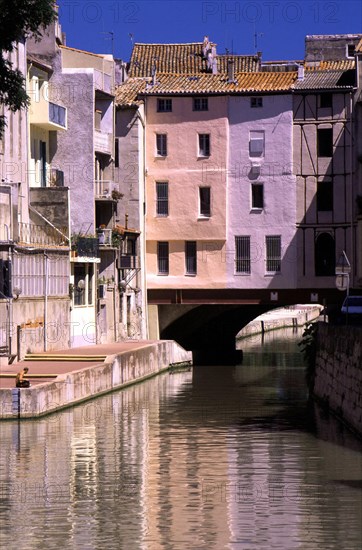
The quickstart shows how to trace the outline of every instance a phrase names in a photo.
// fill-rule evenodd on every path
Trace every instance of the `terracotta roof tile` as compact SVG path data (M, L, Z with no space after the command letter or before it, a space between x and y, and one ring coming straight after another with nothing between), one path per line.
M361 39L357 45L356 44L355 52L358 53L362 53L362 37Z
M139 106L143 101L138 99L138 94L145 89L147 80L143 78L129 78L126 82L122 84L117 88L115 100L117 105L121 107L126 107Z
M203 56L203 42L198 43L170 44L145 44L135 43L132 53L128 73L130 77L151 77L153 65L156 65L156 70L161 73L188 74L194 74L207 73L207 61ZM217 55L217 61L218 71L226 73L229 58L234 61L234 67L236 72L247 71L259 71L260 59L254 55Z
M336 70L349 70L355 68L355 59L342 59L340 60L332 60L320 61L315 64L311 63L312 62L307 62L305 66L306 70L310 71L315 70L315 71Z
M144 95L178 94L203 94L232 93L259 92L286 91L290 90L292 85L296 78L296 73L274 73L270 72L266 73L253 73L245 72L236 74L234 82L230 82L225 75L202 74L197 76L193 75L188 75L158 74L156 86L149 85L145 87Z

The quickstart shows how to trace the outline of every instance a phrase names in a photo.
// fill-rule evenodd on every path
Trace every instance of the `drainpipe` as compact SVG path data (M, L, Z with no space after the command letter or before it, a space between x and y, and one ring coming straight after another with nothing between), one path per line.
M48 269L49 265L48 260L49 260L49 256L44 252L44 328L43 340L44 342L44 351L47 351L47 324L48 304Z
M355 258L354 243L354 232L353 213L354 209L353 180L353 135L354 131L353 124L353 99L352 92L350 92L350 137L351 141L350 148L350 194L351 192L350 201L350 217L351 233L350 240L352 264L352 267L350 275L350 287L354 288L354 275L355 265L357 258Z

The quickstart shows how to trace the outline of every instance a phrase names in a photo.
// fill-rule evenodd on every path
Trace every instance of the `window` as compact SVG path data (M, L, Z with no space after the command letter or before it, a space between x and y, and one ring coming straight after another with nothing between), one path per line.
M347 47L347 57L350 58L354 58L355 50L355 45L353 44L348 44Z
M157 258L158 270L158 274L163 275L168 275L169 271L169 243L167 242L158 242L157 245Z
M199 156L202 157L206 157L210 156L210 134L199 134Z
M160 112L172 112L172 100L170 99L158 99L157 102L157 111Z
M317 183L317 211L333 211L333 182L324 180Z
M196 275L197 271L197 250L196 241L186 241L185 246L185 256L186 270L186 274L191 275Z
M281 236L266 236L266 272L281 272Z
M263 105L263 98L261 97L251 97L250 100L250 104L251 108L261 108Z
M114 164L115 168L118 168L119 166L119 138L115 138L115 153Z
M315 272L316 276L335 276L335 243L334 239L330 234L326 233L321 233L317 238L315 244Z
M97 130L101 130L101 129L102 111L98 110L95 110L94 121L96 131Z
M332 157L333 153L333 131L331 127L326 129L317 129L317 151L318 157Z
M169 213L168 192L168 182L156 182L156 212L157 216L167 217Z
M199 193L200 217L210 217L211 215L211 188L209 187L200 187L199 189Z
M49 121L59 125L65 128L66 126L66 109L63 107L59 105L49 102Z
M265 132L263 131L250 131L249 146L249 153L250 157L260 157L264 156L265 143Z
M250 244L250 236L235 236L235 272L238 273L251 274Z
M263 188L263 184L252 184L252 208L261 209L264 207Z
M161 156L163 157L167 156L167 134L156 134L156 152L157 156Z
M193 110L196 111L207 111L208 109L208 98L194 98L193 101Z
M90 264L74 264L74 306L85 306L93 304L93 264L89 263Z
M319 95L319 107L322 108L331 108L332 106L332 93L323 93Z

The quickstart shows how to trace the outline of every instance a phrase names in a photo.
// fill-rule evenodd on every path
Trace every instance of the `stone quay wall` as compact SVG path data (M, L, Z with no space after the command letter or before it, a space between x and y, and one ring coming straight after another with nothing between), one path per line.
M324 323L318 323L317 348L315 380L313 393L324 404L355 431L362 436L362 327L356 326L335 326Z
M149 378L168 369L171 365L186 362L191 362L192 354L184 349L175 342L169 339L107 357L105 362L88 368L59 375L55 380L34 386L28 389L0 389L0 419L36 418L76 404L89 399Z

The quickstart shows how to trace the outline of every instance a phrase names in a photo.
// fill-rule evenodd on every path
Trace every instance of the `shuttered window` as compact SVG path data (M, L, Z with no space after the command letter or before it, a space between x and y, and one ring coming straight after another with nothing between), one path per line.
M281 236L266 236L266 272L281 272Z
M157 245L157 254L158 270L158 274L167 275L168 275L169 271L169 243L167 242L158 242Z
M161 216L164 217L168 216L169 212L168 191L168 182L156 182L156 210L157 216Z
M240 273L251 274L250 246L250 236L235 236L235 272Z

